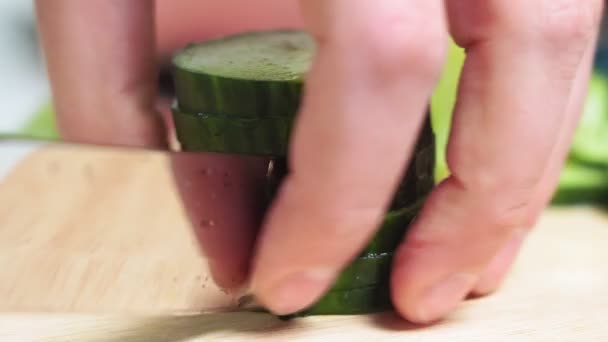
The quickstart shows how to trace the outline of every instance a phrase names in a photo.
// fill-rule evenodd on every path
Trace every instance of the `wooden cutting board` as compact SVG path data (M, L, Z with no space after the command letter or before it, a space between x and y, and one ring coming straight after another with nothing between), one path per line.
M173 184L166 154L106 148L95 149L75 146L49 145L36 149L16 164L0 183L0 341L373 341L501 341L607 341L608 336L608 216L601 210L589 208L552 209L547 211L530 237L503 288L493 296L466 302L445 321L430 327L416 328L389 313L369 316L315 317L285 323L265 314L216 311L234 308L237 299L220 291L211 281L204 260L200 255Z

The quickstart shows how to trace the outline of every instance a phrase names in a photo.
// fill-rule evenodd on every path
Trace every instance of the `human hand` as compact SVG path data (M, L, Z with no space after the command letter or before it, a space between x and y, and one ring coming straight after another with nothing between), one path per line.
M307 0L301 2L308 28L316 35L321 49L307 81L307 93L293 137L291 174L286 181L262 231L253 270L253 289L265 305L280 314L292 313L313 303L328 287L341 268L366 244L380 221L408 157L431 92L442 68L448 28L457 43L467 51L447 154L451 176L436 187L397 253L392 276L392 299L400 315L416 323L428 323L444 316L469 295L487 295L498 288L525 238L552 195L583 104L601 12L602 1L561 0L513 1L500 0L426 1Z
M250 274L255 295L277 314L291 313L312 304L331 284L332 280L375 232L407 161L433 87L441 71L448 32L468 51L447 156L452 175L435 189L399 251L392 278L392 298L398 312L410 321L424 323L443 317L469 294L489 294L498 287L530 228L550 198L581 110L589 74L602 4L600 0L523 1L489 0L438 1L386 0L309 0L300 2L307 27L318 39L319 51L307 82L307 90L293 139L291 171L259 235L247 222L254 222L249 200L234 204L242 212L228 223L229 229L198 229L216 281L226 286L237 286ZM154 111L153 64L150 60L152 36L137 28L151 25L148 1L91 1L86 7L78 0L38 0L38 5L71 4L62 10L76 12L65 26L90 33L95 24L107 23L99 13L130 13L126 20L114 15L115 31L90 43L89 57L84 46L51 47L53 29L41 20L48 33L46 51L88 57L66 67L59 56L49 55L59 113L75 113L63 117L65 136L99 141L151 146L162 145L163 130L150 114ZM260 164L230 160L201 160L192 155L174 163L176 173L194 171L192 162L204 168L211 164L237 175L243 190L255 194ZM186 195L186 206L194 221L203 224L201 207L215 216L222 208ZM88 79L92 85L74 97L84 70L99 67ZM93 132L96 113L122 113ZM202 180L190 189L207 189L212 184Z
M159 149L168 149L173 132L169 99L161 97L158 91L157 70L178 49L188 43L248 30L260 30L281 27L302 27L296 2L289 3L283 0L258 0L250 10L234 12L235 8L243 9L249 3L244 0L202 1L182 0L36 0L36 6L38 27L53 93L54 112L61 137L63 141L132 146ZM235 290L246 281L254 240L260 224L259 209L260 192L267 169L267 160L253 157L239 157L209 154L179 153L170 155L170 161L179 194L196 236L208 261L215 283L228 290Z

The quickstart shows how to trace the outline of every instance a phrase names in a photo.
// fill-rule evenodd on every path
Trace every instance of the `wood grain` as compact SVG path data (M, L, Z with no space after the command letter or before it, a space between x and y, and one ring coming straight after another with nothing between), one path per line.
M608 218L603 211L590 208L552 209L547 211L527 241L513 271L499 292L486 298L468 301L444 322L428 327L414 327L390 314L367 316L313 317L290 322L282 322L268 315L242 312L220 312L234 307L236 298L225 294L211 283L204 260L200 255L173 185L166 154L111 149L47 146L31 154L0 185L0 312L0 341L7 341L392 341L608 341L608 265Z
M183 211L171 177L167 156L161 153L103 148L95 149L81 146L49 145L31 154L8 175L0 186L0 298L0 310L30 310L95 312L116 311L142 313L191 311L225 306L232 303L234 298L223 293L210 280L205 262L199 252L188 221Z

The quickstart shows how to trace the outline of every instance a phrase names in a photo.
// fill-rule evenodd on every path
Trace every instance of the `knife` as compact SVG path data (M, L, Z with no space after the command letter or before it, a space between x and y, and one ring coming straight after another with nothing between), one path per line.
M219 230L259 228L260 217L256 215L266 199L257 182L265 177L264 161L258 157L202 152L191 153L72 143L46 137L7 132L0 135L0 312L118 313L123 314L176 314L213 311L263 312L246 289L237 293L227 293L215 284L200 246L212 241L209 237ZM246 172L237 170L236 166L247 166ZM184 166L195 166L200 169L189 169Z

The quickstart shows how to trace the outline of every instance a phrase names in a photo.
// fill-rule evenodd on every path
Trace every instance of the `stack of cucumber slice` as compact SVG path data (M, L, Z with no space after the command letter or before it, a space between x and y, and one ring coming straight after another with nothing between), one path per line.
M187 46L176 54L173 61L176 102L173 107L173 115L177 138L183 151L201 151L262 156L270 161L267 181L268 195L273 196L288 172L289 144L293 123L298 112L304 81L315 52L314 40L305 32L296 30L278 30L238 34ZM434 186L435 138L430 119L427 115L412 158L382 225L372 240L342 272L329 291L313 305L293 316L340 314L364 314L391 309L389 283L392 257L408 226L419 210L425 198Z
M294 31L274 31L270 32L255 32L231 36L187 46L176 54L173 60L174 79L176 102L173 111L177 137L183 149L267 156L284 156L287 150L293 119L298 111L303 80L314 51L314 41L305 33Z

